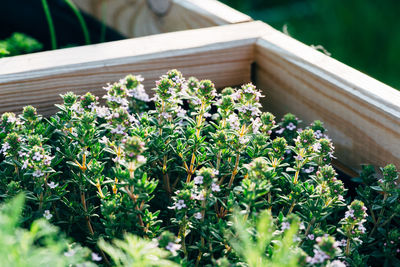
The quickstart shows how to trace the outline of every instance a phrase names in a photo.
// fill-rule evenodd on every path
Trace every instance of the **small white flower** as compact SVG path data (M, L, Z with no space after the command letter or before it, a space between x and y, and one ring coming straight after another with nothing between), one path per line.
M314 240L314 234L311 234L307 235L307 238L310 240Z
M209 113L207 112L205 112L203 116L206 118L211 117L213 116Z
M53 182L51 182L47 184L49 187L49 188L53 189L57 187L59 185L57 182L57 184L52 181Z
M305 228L304 222L301 222L299 226L300 231L301 230L304 230Z
M44 174L41 170L37 170L31 174L33 175L31 176L35 177L39 177L44 176Z
M101 258L97 253L91 253L92 260L95 261L101 261L102 260L102 256Z
M314 134L317 140L318 139L319 139L323 137L323 135L321 131L322 130L316 130L314 133Z
M36 151L34 154L34 157L33 155L32 160L36 161L40 161L43 157L43 156L40 152Z
M234 112L232 115L231 113L227 119L227 121L232 129L234 130L238 130L240 126L240 123L238 118L236 114Z
M288 222L283 222L281 226L281 230L283 231L290 228L290 223Z
M301 238L296 235L294 235L293 238L293 242L300 242L301 240Z
M12 116L8 117L7 123L8 122L9 123L13 123L17 121L15 120L17 120L15 116Z
M99 141L99 143L106 144L110 141L109 140L106 136L103 136Z
M358 229L363 235L366 231L366 229L361 222L360 224L359 222L358 227Z
M178 200L178 201L175 205L175 207L179 210L183 208L186 208L186 203L185 205L184 200Z
M203 176L196 176L194 179L194 183L197 184L203 184Z
M201 100L199 98L196 98L192 99L192 104L195 105L200 105L201 104Z
M166 119L168 119L172 118L172 115L166 112L163 112L159 115Z
M123 134L126 132L124 132L126 128L125 127L121 125L116 125L118 126L110 131L112 133L119 134Z
M211 190L214 192L219 192L220 190L220 186L218 184L214 183L212 183Z
M96 107L95 111L96 111L97 116L101 118L104 118L110 115L110 110L106 107Z
M345 218L350 218L348 217L354 218L354 210L351 209L345 212Z
M195 199L203 201L201 200L205 200L205 197L203 192L201 192L193 198L195 198Z
M303 159L304 158L300 155L296 155L298 156L294 156L295 159L299 161L302 161Z
M339 260L335 260L333 261L326 266L328 267L346 267L346 264L343 262Z
M49 210L45 210L43 216L44 217L48 220L50 220L53 216L50 212Z
M52 160L54 157L53 157L46 155L44 157L44 164L48 166L50 165Z
M93 102L89 104L88 106L89 110L90 108L92 112L96 110L96 106L95 102Z
M146 161L146 157L145 157L142 155L138 155L137 158L137 162L140 164L144 164Z
M284 132L285 128L279 128L281 129L274 131L278 134L282 134Z
M285 127L289 130L292 131L296 129L297 128L296 125L295 125L291 122Z
M304 172L307 173L312 173L314 171L314 167L313 166L309 166L311 167L304 169Z
M167 246L165 248L170 251L173 255L176 255L176 251L180 249L182 247L180 246L182 245L178 244L172 242L169 242Z
M249 142L249 139L245 137L240 137L239 140L240 145L241 144L245 144Z
M65 256L67 257L71 257L75 255L76 254L76 250L72 250L74 249L70 250L64 253Z
M4 142L6 143L3 143L2 147L2 151L4 152L11 148L11 147L8 142Z
M24 161L22 166L21 169L26 169L28 167L28 163L29 163L28 159Z
M194 218L198 219L198 220L202 219L203 216L202 216L201 212L198 212L194 214Z
M181 118L185 117L185 116L187 112L187 111L182 108L179 108L177 111L177 116Z
M315 152L319 152L321 148L321 144L318 142L316 143L312 146L312 147L314 151Z

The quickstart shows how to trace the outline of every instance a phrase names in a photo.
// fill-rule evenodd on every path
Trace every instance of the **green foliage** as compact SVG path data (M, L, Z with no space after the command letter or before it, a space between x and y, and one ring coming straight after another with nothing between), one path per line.
M398 15L400 4L398 0L386 0L382 1L368 0L272 0L267 1L259 0L242 1L238 0L223 0L223 2L249 15L254 19L265 21L277 29L286 31L293 37L309 45L321 46L329 52L332 57L396 88L400 89L400 82L398 75L400 56L398 48L400 44L400 32L397 30L400 26Z
M0 197L8 200L23 190L27 196L27 204L23 214L23 223L27 228L37 219L44 217L82 245L96 251L91 257L105 264L141 266L147 264L159 264L155 259L171 264L175 263L185 266L231 265L236 266L278 265L293 266L340 266L342 260L354 266L368 264L377 255L369 257L372 246L387 242L385 253L391 253L390 263L395 262L398 233L392 220L397 216L396 204L398 194L397 171L391 164L383 169L384 178L377 186L370 169L364 183L372 183L358 196L359 200L345 199L346 189L331 164L334 152L334 147L322 123L317 120L302 130L296 115L286 114L279 123L271 113L261 111L261 93L253 84L246 84L238 88L224 88L220 94L210 80L185 79L178 70L170 70L156 82L151 102L142 85L143 77L130 75L105 87L105 107L99 103L99 98L90 93L79 96L69 92L61 96L65 103L57 105L59 112L48 119L39 116L33 106L25 107L22 114L4 113L0 119Z
M44 218L33 222L29 229L25 229L18 227L25 197L21 194L0 207L0 248L1 266L23 267L56 266L75 266L78 264L83 264L86 266L97 266L86 259L90 254L90 250L82 248L78 245L68 245L67 241L62 234L60 234L57 228L48 223Z
M299 258L303 255L301 250L294 245L294 242L298 228L295 224L285 231L276 230L272 215L269 211L262 211L256 219L250 222L242 215L238 211L234 214L232 222L233 228L233 232L227 234L227 236L233 249L245 260L249 267L264 266L269 266L276 267L283 266L294 267L299 266ZM265 254L267 250L269 254Z
M19 55L23 54L32 53L41 50L44 46L36 40L24 34L20 33L14 33L12 36L4 40L0 40L0 58L2 57Z
M103 240L99 241L100 248L110 255L112 259L115 266L128 267L145 267L168 266L177 266L179 265L167 259L170 253L167 251L158 247L158 242L155 240L151 241L139 238L139 237L128 234L129 235L125 235L124 240L114 240L112 245L107 243Z
M400 209L399 196L400 192L398 171L394 165L391 164L381 169L381 177L377 177L374 167L369 165L363 166L363 171L357 181L361 183L356 189L359 197L365 204L368 208L368 212L370 216L368 216L365 230L368 234L361 240L366 244L362 247L362 252L369 248L372 252L369 256L369 262L375 264L379 264L383 262L387 266L396 266L400 264L399 256L400 248L400 233L398 230L400 226L398 220L400 216Z

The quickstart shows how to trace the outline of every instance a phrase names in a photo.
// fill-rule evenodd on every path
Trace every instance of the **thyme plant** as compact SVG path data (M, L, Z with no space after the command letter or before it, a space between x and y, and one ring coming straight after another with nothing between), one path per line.
M62 95L63 103L57 106L58 112L50 118L42 118L32 106L25 107L20 115L5 112L0 119L1 160L0 167L0 194L6 200L22 191L27 194L27 204L23 214L25 227L37 219L44 217L76 241L98 253L101 264L121 266L135 262L132 257L142 257L130 251L137 247L146 248L167 261L186 266L259 266L266 264L293 266L361 266L378 262L397 263L399 254L398 231L394 220L398 215L398 172L392 164L384 168L382 181L375 179L370 172L362 174L363 185L359 186L357 199L346 197L347 191L331 164L334 154L334 147L321 121L316 121L303 129L299 128L301 122L292 114L286 114L280 122L276 122L273 114L263 111L260 101L264 96L252 83L236 88L225 88L218 92L211 80L185 79L178 70L170 70L157 81L151 98L144 89L141 76L129 75L115 83L106 85L102 100L90 93L80 96L70 92ZM113 246L106 243L111 240L125 238L125 242L116 241ZM382 244L384 249L374 250ZM133 238L129 233L144 239Z

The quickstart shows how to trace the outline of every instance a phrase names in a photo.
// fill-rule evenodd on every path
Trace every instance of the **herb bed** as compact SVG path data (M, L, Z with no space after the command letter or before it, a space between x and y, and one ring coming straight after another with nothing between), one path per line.
M108 82L130 73L141 73L145 79L145 88L153 88L150 82L172 67L179 69L188 76L212 79L218 88L242 84L252 80L267 96L264 103L277 117L292 111L308 124L317 118L324 121L336 146L341 169L354 176L353 170L360 170L360 164L370 164L382 166L390 162L399 165L400 158L400 93L393 89L300 43L260 22L249 22L239 24L150 36L96 45L46 52L0 60L0 112L12 111L17 112L25 105L32 104L44 115L52 114L59 94L69 90L81 93L91 90L95 94L101 92L101 87Z

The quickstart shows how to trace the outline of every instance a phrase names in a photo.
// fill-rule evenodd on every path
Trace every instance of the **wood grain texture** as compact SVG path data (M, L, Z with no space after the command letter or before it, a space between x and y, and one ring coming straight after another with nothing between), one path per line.
M84 11L94 16L100 20L105 21L107 25L112 27L128 37L135 37L182 30L193 29L252 21L250 17L227 6L215 0L157 0L171 3L165 12L165 5L159 3L158 5L148 0L74 0L75 3Z
M271 28L266 31L264 36L257 41L256 50L256 58L255 81L259 88L263 89L266 95L265 105L267 109L280 116L288 112L294 113L306 123L310 123L318 118L324 122L336 147L336 155L343 164L356 170L360 170L360 164L373 164L377 166L383 166L389 163L393 163L400 167L400 92L313 49Z
M238 85L250 81L252 63L254 62L253 80L266 96L264 108L280 116L288 112L294 113L308 124L317 119L323 120L336 146L336 155L341 163L354 170L360 170L360 164L367 163L382 166L392 162L400 167L400 92L377 81L283 34L260 22L248 22L238 24L156 35L127 40L0 59L0 113L8 111L19 112L24 105L31 104L38 107L40 114L49 115L55 111L54 103L60 102L59 94L72 90L79 94L88 91L100 96L105 93L101 88L108 82L116 81L128 73L142 74L146 80L144 84L149 93L157 78L171 68L179 68L186 77L192 75L213 80L217 87Z
M250 74L251 64L254 60L254 44L265 28L265 24L258 22L245 23L197 30L185 31L94 45L64 49L14 57L0 59L0 114L7 111L19 112L23 106L31 104L37 107L39 112L45 115L52 114L55 110L54 104L60 102L59 94L71 91L82 93L89 91L99 96L104 94L102 88L106 83L116 81L129 73L142 74L146 80L144 84L150 94L155 81L169 69L176 68L182 71L187 78L192 75L201 79L207 78L213 80L217 87L242 84L250 81Z

